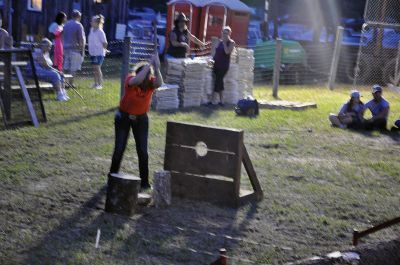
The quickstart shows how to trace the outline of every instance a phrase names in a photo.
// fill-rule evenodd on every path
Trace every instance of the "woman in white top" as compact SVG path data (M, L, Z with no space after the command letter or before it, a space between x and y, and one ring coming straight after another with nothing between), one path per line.
M88 38L88 43L89 53L91 58L91 62L93 66L94 80L93 88L98 89L102 89L103 83L103 77L101 69L105 56L108 51L107 48L108 44L105 33L103 29L104 22L104 16L100 15L97 15L92 18L90 32Z

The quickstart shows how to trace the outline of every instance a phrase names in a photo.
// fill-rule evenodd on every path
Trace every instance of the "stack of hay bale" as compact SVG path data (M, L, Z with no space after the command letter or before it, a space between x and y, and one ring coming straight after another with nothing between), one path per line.
M207 62L199 57L194 59L185 59L183 62L184 68L184 72L181 86L179 91L180 107L193 107L200 106L202 100L204 84L204 73L207 66Z
M159 88L154 92L152 100L152 108L155 110L170 110L177 109L179 108L179 104L178 93L179 86L177 85L164 84L164 85Z
M208 103L212 96L213 90L214 90L213 73L212 74L213 71L212 66L208 65L204 70L203 75L203 82L202 95L202 99L201 103L204 104Z
M170 58L168 61L166 75L166 79L165 81L170 84L175 84L181 86L182 78L184 70L183 61L186 59L181 59Z
M238 82L239 92L241 98L253 94L254 71L254 66L255 60L254 55L254 51L250 49L237 48L237 62L239 69L237 78Z
M208 64L209 57L197 57L194 59L169 59L166 77L166 83L173 84L180 86L178 92L180 107L195 107L208 102L214 89L214 83L212 69ZM236 104L238 100L252 94L254 75L254 53L252 49L236 48L231 55L231 61L230 68L224 79L224 84L225 88L224 95L224 102L228 104Z
M194 59L168 59L168 66L166 76L166 82L172 84L178 85L179 87L178 93L179 97L180 107L196 107L201 105L203 98L203 93L204 89L209 89L209 85L205 85L206 82L211 84L211 77L207 77L207 73L212 71L207 67L208 63L205 57L198 57Z
M227 73L224 78L224 90L223 94L224 98L224 103L231 104L236 104L241 96L239 92L238 82L237 80L239 69L238 64L234 63L231 62L230 67Z

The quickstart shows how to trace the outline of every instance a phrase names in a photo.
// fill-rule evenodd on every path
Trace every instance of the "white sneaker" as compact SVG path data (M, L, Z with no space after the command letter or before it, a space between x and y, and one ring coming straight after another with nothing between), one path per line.
M63 88L62 93L67 100L70 100L70 98L67 93L65 89L64 90Z
M98 90L104 89L103 88L103 86L102 85L98 85L94 88Z
M94 83L93 83L91 87L92 89L96 89L96 88L98 85Z
M70 99L66 97L62 92L58 92L57 95L56 100L62 102L68 101Z

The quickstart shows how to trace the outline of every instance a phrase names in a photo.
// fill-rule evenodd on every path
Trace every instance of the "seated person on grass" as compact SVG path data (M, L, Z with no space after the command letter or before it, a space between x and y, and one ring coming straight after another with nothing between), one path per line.
M343 129L345 128L360 129L362 124L363 120L364 109L365 111L364 104L360 100L360 92L356 90L351 92L351 97L349 101L342 106L338 115L330 114L329 119L332 125Z
M33 53L33 57L37 76L39 80L51 83L56 90L57 93L56 100L61 101L67 101L70 99L67 94L64 88L64 74L53 67L53 63L50 57L49 53L52 47L52 44L50 40L44 37L40 44L40 48L35 50Z
M365 130L380 130L385 131L386 129L389 112L390 106L389 102L383 98L382 93L383 92L381 86L377 85L373 85L372 91L373 99L365 104L365 108L370 110L372 115L372 119L365 120L364 125Z
M394 126L390 129L394 132L400 132L400 119L399 119L395 121Z

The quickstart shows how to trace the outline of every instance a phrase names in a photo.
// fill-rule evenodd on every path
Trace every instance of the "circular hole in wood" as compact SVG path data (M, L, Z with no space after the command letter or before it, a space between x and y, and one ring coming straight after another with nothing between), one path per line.
M207 155L208 151L207 145L204 142L201 141L197 142L197 143L195 147L196 154L201 157L203 157Z

